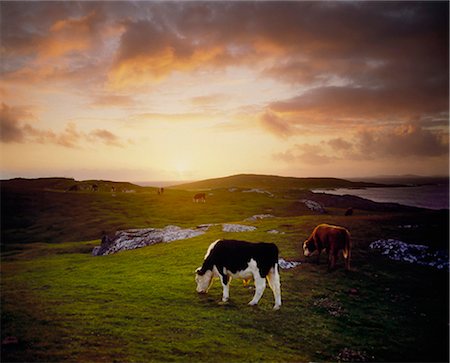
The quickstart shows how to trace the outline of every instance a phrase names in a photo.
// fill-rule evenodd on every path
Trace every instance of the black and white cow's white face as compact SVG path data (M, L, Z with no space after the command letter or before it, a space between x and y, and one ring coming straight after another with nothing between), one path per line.
M303 242L303 248L304 256L306 257L310 256L314 251L315 253L316 247L313 241L307 240Z
M211 286L213 282L213 275L212 271L209 270L202 274L201 271L200 273L201 268L196 269L196 275L195 280L197 284L197 286L196 291L201 294L202 293L206 294Z

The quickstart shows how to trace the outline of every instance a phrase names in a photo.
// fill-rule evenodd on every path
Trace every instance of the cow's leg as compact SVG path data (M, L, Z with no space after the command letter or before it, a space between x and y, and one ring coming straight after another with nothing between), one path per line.
M256 305L259 301L262 296L266 286L266 279L258 275L259 276L254 276L255 286L255 294L253 298L249 303L249 305Z
M222 285L223 289L223 293L222 302L224 303L228 301L229 299L229 289L231 278L231 277L224 275L226 276L222 276L221 274L220 278Z
M350 262L351 252L349 249L345 254L345 252L343 253L345 261L345 269L348 271L350 271Z
M329 251L328 264L328 270L331 271L335 268L337 256L337 251L334 251L333 249Z
M275 301L275 304L273 308L274 310L278 310L281 306L281 289L280 278L278 270L278 266L277 265L273 268L272 268L267 276L267 278L270 288L272 289Z

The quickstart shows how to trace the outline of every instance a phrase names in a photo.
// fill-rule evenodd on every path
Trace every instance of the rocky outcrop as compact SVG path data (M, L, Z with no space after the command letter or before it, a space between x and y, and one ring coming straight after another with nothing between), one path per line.
M115 253L126 250L130 250L147 246L153 245L157 243L163 243L195 237L204 234L205 230L204 228L194 229L183 229L177 226L170 225L160 229L155 228L139 229L134 229L119 231L117 231L113 237L103 236L101 245L94 248L91 255L95 256L106 255Z
M278 264L281 269L289 269L294 268L301 264L301 262L297 261L287 261L282 258L279 258Z
M254 231L258 228L251 226L242 225L236 224L222 224L222 231L225 232L247 232Z
M326 213L326 212L323 206L319 203L315 201L307 199L303 199L299 201L303 203L304 203L306 207L315 212L322 214Z
M255 221L264 219L269 218L274 218L275 216L271 214L260 214L258 215L254 215L250 217L245 219L245 221Z
M380 251L382 255L384 255L393 260L429 266L439 269L449 269L449 257L447 251L433 251L427 246L422 245L410 244L394 239L382 239L372 242L369 246L370 249Z
M271 192L264 190L256 188L252 188L254 189L250 189L242 191L244 193L253 193L266 194L270 197L274 197L274 196Z

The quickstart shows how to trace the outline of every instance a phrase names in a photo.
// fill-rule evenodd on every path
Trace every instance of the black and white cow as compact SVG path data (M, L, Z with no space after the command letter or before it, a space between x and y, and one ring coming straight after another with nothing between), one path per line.
M218 277L222 283L223 289L223 294L222 301L225 302L229 300L229 285L232 278L248 279L253 278L255 282L255 295L248 305L256 305L262 296L266 286L266 278L273 292L275 300L274 310L280 309L281 303L281 291L280 278L278 270L278 249L276 245L272 243L253 243L235 240L217 240L210 245L208 249L202 266L196 270L197 293L207 293L213 282L214 277Z

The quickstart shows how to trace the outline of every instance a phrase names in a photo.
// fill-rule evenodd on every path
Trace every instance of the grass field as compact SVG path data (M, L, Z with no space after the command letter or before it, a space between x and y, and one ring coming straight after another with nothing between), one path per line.
M263 361L448 361L448 272L389 261L368 251L368 243L381 238L393 238L440 247L448 245L448 212L380 208L376 210L356 209L353 217L343 217L344 206L327 207L326 215L315 214L297 203L303 191L289 189L273 191L273 195L212 190L205 204L192 203L192 191L167 189L162 196L149 187L134 193L87 192L65 193L60 189L21 188L2 189L2 326L1 330L2 346L2 361L145 362L149 361L236 362ZM229 304L220 305L221 287L217 281L206 297L195 293L194 270L201 264L208 245L214 240L226 237L277 243L282 258L302 260L302 264L294 269L281 271L283 307L278 311L272 311L273 297L269 288L256 308L248 306L254 291L236 280L232 282ZM239 222L257 227L256 232L224 233L218 225L202 236L101 257L90 256L103 232L126 228L161 227L170 224L194 228L199 223ZM325 264L317 265L304 258L299 246L315 225L323 222L343 225L351 231L354 245L353 272L345 273L340 259L337 271L328 274ZM253 222L242 222L246 217L269 212L276 217ZM418 225L414 230L398 227L404 224ZM284 234L268 234L273 228Z

